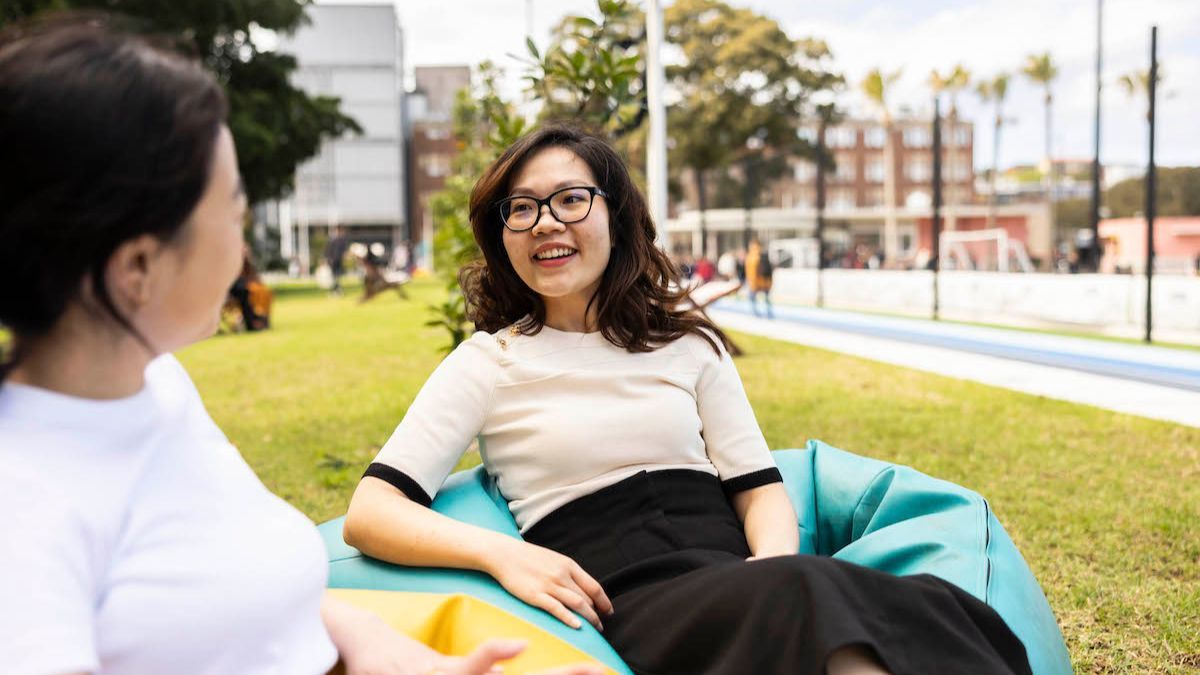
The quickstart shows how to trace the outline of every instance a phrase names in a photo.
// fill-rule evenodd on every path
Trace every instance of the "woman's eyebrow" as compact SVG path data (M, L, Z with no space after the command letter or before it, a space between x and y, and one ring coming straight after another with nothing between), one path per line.
M560 182L551 188L552 192L568 187L586 185L587 181L583 179L568 179ZM523 187L512 188L511 195L525 195L536 196L536 192L529 188Z

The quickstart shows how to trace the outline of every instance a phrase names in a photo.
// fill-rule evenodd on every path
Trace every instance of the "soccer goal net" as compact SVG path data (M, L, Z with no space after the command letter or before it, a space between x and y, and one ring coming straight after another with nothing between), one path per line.
M1013 272L1034 272L1034 267L1023 242L1010 237L1004 228L994 228L979 230L964 230L942 231L940 239L940 270L967 270Z

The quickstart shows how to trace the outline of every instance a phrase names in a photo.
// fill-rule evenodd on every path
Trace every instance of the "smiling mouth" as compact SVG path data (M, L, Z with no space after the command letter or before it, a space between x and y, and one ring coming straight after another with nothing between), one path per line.
M550 249L537 253L533 256L535 260L544 261L565 258L576 254L577 250L567 247L559 247Z

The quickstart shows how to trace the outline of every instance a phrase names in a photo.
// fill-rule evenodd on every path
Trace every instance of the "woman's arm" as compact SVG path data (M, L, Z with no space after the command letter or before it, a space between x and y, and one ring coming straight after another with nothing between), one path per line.
M445 567L482 571L492 576L512 594L527 603L544 610L570 626L578 628L582 624L571 612L577 612L600 630L602 626L599 616L612 613L611 603L598 583L570 558L550 550L482 528L457 521L411 501L399 490L383 480L368 476L359 483L349 506L343 533L346 543L373 557L403 565Z
M738 516L742 523L753 559L799 553L799 528L794 509L782 483L776 482L739 492L733 495L732 502Z

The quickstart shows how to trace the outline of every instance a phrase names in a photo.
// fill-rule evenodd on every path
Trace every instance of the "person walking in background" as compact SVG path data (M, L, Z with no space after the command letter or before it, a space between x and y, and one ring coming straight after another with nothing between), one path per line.
M333 235L328 242L324 252L325 260L329 266L332 277L332 284L329 291L336 295L342 295L342 290L340 284L340 278L344 272L344 258L350 243L344 235L344 229L338 226L333 229Z
M768 319L773 319L773 310L770 295L773 279L773 267L767 251L761 247L760 241L756 238L751 241L746 257L746 279L749 285L751 307L756 316L760 316L758 305L758 295L762 293L765 303L766 315Z

